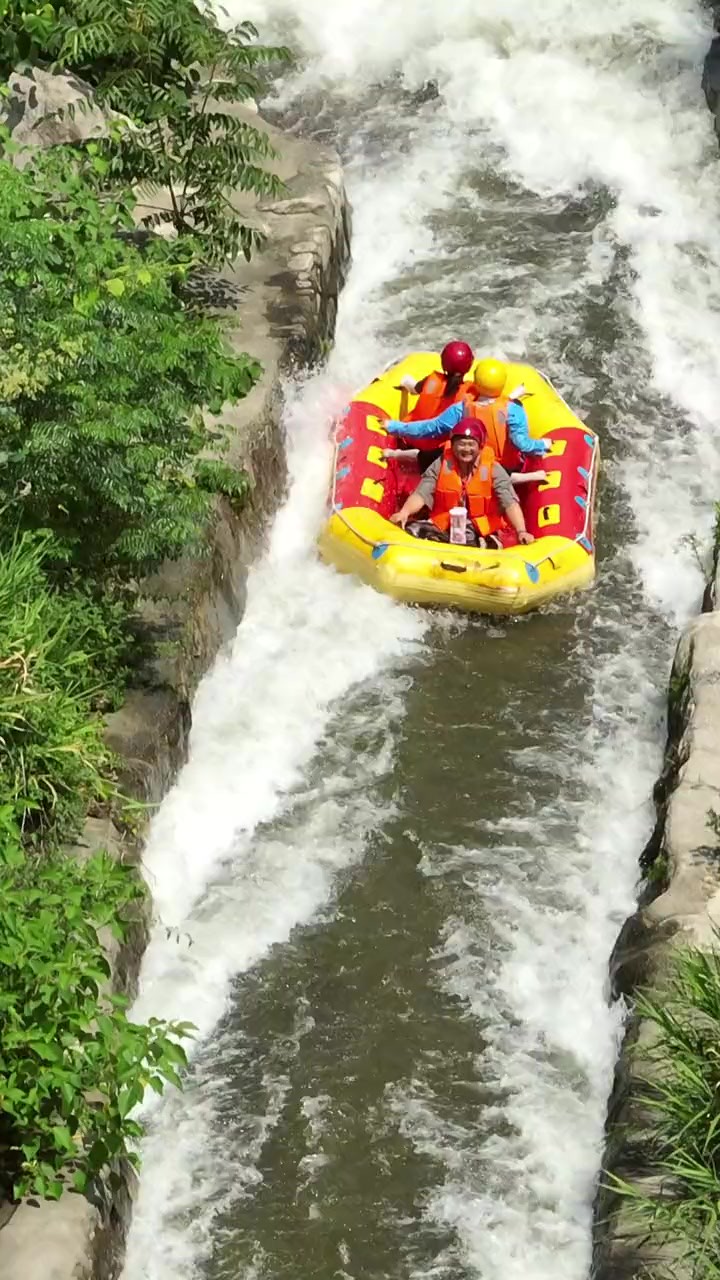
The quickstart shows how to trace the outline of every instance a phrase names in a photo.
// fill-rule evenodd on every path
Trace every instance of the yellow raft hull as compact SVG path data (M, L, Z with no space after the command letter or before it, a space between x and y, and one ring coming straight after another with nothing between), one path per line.
M343 572L355 574L369 585L399 601L499 615L525 614L564 594L589 587L595 575L593 516L599 458L597 438L568 407L544 376L530 366L515 364L508 366L507 392L522 384L529 394L524 401L533 437L545 437L561 424L567 439L570 428L582 434L585 441L592 444L586 487L585 509L583 534L570 537L548 532L532 544L495 551L424 541L404 532L370 505L344 506L334 502L337 487L334 483L329 516L319 536L319 550L324 560ZM415 353L387 370L383 375L354 396L345 416L350 415L354 406L375 407L379 414L366 420L376 448L367 449L377 468L386 465L378 461L377 449L383 447L383 417L397 417L401 411L398 381L407 374L418 381L440 365L438 353ZM338 476L338 453L343 427L338 424L334 475ZM378 482L369 475L362 483L369 493ZM558 510L548 504L543 513Z

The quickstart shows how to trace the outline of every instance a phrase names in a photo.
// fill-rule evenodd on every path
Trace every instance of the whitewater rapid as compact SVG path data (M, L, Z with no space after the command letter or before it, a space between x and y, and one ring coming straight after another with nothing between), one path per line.
M518 780L512 804L488 805L451 841L428 813L418 825L419 868L428 885L447 881L450 903L434 943L435 984L483 1033L482 1079L496 1090L479 1132L474 1114L448 1116L447 1097L424 1064L386 1085L382 1121L438 1173L409 1230L449 1233L441 1249L387 1256L384 1275L492 1280L582 1280L589 1266L590 1212L622 1009L607 1002L607 959L619 927L633 906L638 855L650 828L649 797L662 746L663 688L674 630L697 608L701 579L688 537L707 538L720 476L715 410L720 394L720 163L700 93L700 65L711 33L704 9L681 0L585 0L415 0L354 0L329 8L324 0L233 0L231 11L300 51L274 103L341 147L353 209L353 267L340 305L336 345L325 369L286 391L290 490L263 558L251 573L246 614L232 648L203 681L194 704L190 759L153 823L144 860L159 919L143 967L136 1015L190 1018L198 1028L188 1089L154 1108L123 1280L280 1279L266 1232L230 1271L217 1259L237 1202L253 1205L268 1181L262 1158L292 1104L292 1074L313 1038L313 1019L300 1002L291 1036L272 1042L242 1024L241 976L263 971L312 922L334 919L336 898L378 834L415 821L403 810L403 727L414 685L444 679L443 656L470 625L402 608L320 565L312 547L323 509L328 463L326 420L394 353L468 335L478 351L539 361L573 405L599 423L605 459L599 587L547 641L554 617L483 633L483 645L504 646L510 672L493 731L510 743L501 766ZM305 1169L322 1180L331 1102L308 1094L302 1104L309 1134ZM519 696L512 685L534 643L549 659ZM587 692L576 709L556 692L566 660ZM263 1061L251 1101L231 1079L238 1055L248 1076ZM328 1274L363 1277L345 1240ZM420 105L409 96L430 81L440 96ZM323 1222L321 1191L307 1223Z

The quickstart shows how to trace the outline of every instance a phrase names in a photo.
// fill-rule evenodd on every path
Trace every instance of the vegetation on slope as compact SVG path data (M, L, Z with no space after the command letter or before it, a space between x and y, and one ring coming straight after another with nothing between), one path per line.
M643 1099L653 1120L654 1169L659 1179L658 1191L645 1195L627 1183L618 1186L633 1202L654 1243L670 1247L674 1273L678 1262L693 1280L720 1280L720 953L691 948L677 952L674 975L661 998L640 997L635 1010L638 1016L651 1022L655 1032L652 1048L642 1050L648 1066Z
M265 135L232 110L258 91L258 70L284 53L258 47L251 26L223 30L210 8L198 9L192 0L72 0L56 5L30 0L0 0L0 65L5 78L23 59L51 70L73 70L93 85L100 100L128 118L103 141L35 155L21 167L6 133L0 136L0 609L0 1152L0 1196L59 1196L68 1185L80 1190L132 1152L141 1127L131 1115L146 1090L180 1083L187 1025L133 1024L122 998L113 994L102 939L108 929L119 940L140 908L144 890L134 871L101 853L85 860L67 851L89 813L107 813L117 806L113 761L104 743L102 715L121 701L133 664L132 616L137 583L166 558L197 548L214 493L242 502L248 479L223 460L223 426L208 431L202 415L246 396L262 371L255 359L230 352L221 324L194 306L187 279L195 270L255 249L260 237L235 209L234 192L273 195L280 185L265 166L272 154ZM137 239L134 188L139 181L158 198L147 224L170 221L175 236Z

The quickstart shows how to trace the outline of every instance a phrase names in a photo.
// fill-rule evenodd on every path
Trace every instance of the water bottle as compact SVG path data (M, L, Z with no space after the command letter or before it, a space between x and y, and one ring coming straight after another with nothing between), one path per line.
M449 540L451 544L465 545L466 538L467 510L463 505L450 509L450 523Z

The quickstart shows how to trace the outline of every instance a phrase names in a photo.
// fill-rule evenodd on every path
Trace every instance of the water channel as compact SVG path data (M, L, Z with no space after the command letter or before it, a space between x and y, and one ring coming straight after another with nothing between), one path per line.
M353 261L328 366L287 391L290 492L251 580L248 609L232 652L221 657L197 694L190 760L153 824L146 860L161 923L146 958L137 1013L191 1018L199 1029L186 1093L169 1095L153 1112L123 1280L585 1280L590 1260L590 1209L623 1010L607 1004L607 955L634 901L638 856L651 826L649 796L663 747L665 682L678 627L698 606L701 579L688 536L707 537L720 484L720 162L699 86L710 18L691 0L397 0L244 0L237 13L298 50L298 62L273 103L293 125L340 148L354 211ZM601 436L605 463L599 503L599 579L594 591L525 619L502 622L407 610L318 564L313 548L328 476L327 417L396 352L438 346L449 336L467 337L480 353L527 359L541 367Z

